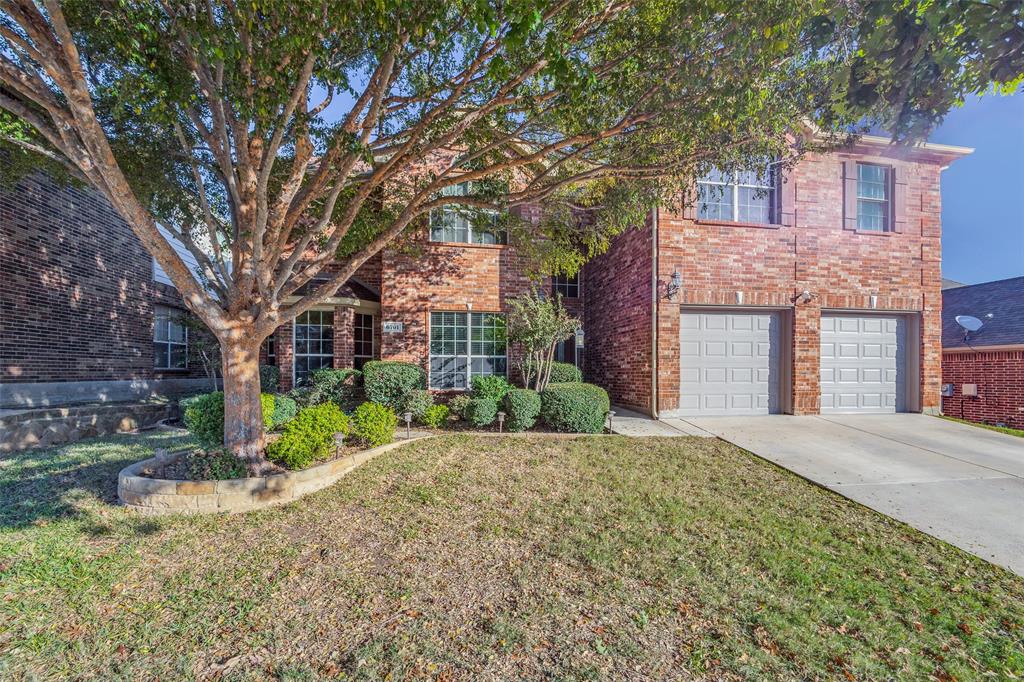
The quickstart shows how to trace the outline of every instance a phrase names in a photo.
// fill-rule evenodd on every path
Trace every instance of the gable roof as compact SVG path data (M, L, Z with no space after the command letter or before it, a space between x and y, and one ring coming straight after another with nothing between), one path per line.
M943 349L1024 344L1024 276L997 281L942 290L943 302L942 320L943 324L942 342ZM983 321L983 328L970 334L969 345L964 342L964 331L955 321L956 315L971 315Z
M943 290L953 288L968 286L964 283L960 282L950 279L946 278L942 278L941 287Z

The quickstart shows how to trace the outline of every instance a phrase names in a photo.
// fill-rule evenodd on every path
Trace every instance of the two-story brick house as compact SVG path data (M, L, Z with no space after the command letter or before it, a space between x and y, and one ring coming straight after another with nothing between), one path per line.
M971 149L932 144L909 148L894 147L884 138L867 137L840 153L807 155L793 170L765 183L755 177L708 177L698 183L698 201L683 215L654 211L645 229L622 235L611 250L586 266L585 284L590 302L585 318L589 380L607 387L616 403L664 416L729 415L781 413L932 411L938 409L941 374L941 265L940 171Z
M545 282L584 323L580 334L559 346L559 358L579 364L589 380L606 387L616 403L661 415L793 412L929 410L937 407L940 376L940 169L969 150L936 145L897 149L876 138L867 138L842 153L806 157L793 171L769 181L713 176L700 181L701 198L686 216L654 211L647 224L617 237L610 251L587 265L580 277ZM167 309L180 305L130 231L93 192L62 190L30 178L13 190L0 191L4 263L18 262L0 275L5 294L2 347L2 406L46 403L102 393L120 397L182 390L185 378L199 383L195 368L179 361L187 354L180 330L167 326ZM404 359L425 367L432 390L464 390L474 374L509 373L515 363L503 335L507 300L531 288L520 257L498 229L477 228L454 213L433 215L416 254L391 249L368 261L333 298L280 328L265 344L263 360L280 366L283 389L305 380L317 367L358 367L369 358ZM47 327L47 319L60 320L60 332Z

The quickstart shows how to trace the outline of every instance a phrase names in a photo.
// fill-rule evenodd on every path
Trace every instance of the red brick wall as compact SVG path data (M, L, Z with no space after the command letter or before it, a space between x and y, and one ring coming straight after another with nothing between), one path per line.
M615 238L608 252L589 263L584 270L584 281L586 302L584 318L585 342L585 373L587 381L600 385L608 391L613 403L648 411L651 406L652 376L651 308L652 248L651 229L647 227L627 232ZM660 355L659 362L671 362L671 357Z
M911 311L921 315L921 396L925 411L939 407L941 312L939 160L917 152L911 161L906 153L875 147L857 147L846 153L807 156L788 176L793 191L788 194L795 218L791 226L754 226L698 221L663 212L659 216L658 277L663 290L675 270L681 274L683 289L671 302L659 295L659 364L658 409L664 411L678 408L679 365L678 358L680 304L735 306L739 291L746 306L771 306L790 311L793 327L792 406L795 413L816 413L819 408L819 332L821 309L871 309L871 296L877 296L875 311ZM843 165L844 159L856 159L898 166L907 183L905 221L901 232L865 233L843 229ZM793 303L804 289L813 294L810 303Z
M189 371L158 372L153 369L153 309L158 304L184 309L175 288L152 281L152 259L129 228L102 197L92 190L61 186L39 174L21 180L14 186L0 191L0 378L9 383L144 379L204 375L196 362Z
M943 354L942 383L954 383L954 396L942 398L942 410L945 415L986 423L1002 423L1017 428L1024 428L1024 350L984 351L976 353L969 350L963 352L947 352ZM962 390L965 383L977 384L978 396L963 396Z
M441 311L507 312L507 299L530 291L530 283L524 272L522 259L512 247L505 246L436 244L424 242L418 253L410 254L394 250L384 252L381 289L382 299L381 321L404 323L402 333L387 333L381 335L380 356L384 359L409 361L429 369L429 312ZM514 349L509 350L509 374L515 375Z

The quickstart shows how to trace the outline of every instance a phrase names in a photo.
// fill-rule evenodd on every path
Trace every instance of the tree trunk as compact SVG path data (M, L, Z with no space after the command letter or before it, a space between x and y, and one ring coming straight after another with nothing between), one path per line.
M232 330L221 341L223 361L224 409L224 445L248 464L251 474L261 474L269 466L264 454L265 439L260 394L259 363L259 342L251 330Z

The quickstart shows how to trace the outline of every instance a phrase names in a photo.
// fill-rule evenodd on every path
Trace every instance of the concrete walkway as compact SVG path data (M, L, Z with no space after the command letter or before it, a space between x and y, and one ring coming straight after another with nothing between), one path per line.
M689 436L704 437L716 437L711 433L680 419L672 419L654 420L649 416L618 406L612 406L615 413L612 419L612 433L634 437L685 437Z
M720 437L834 491L998 565L1024 576L1024 439L920 414L800 417L795 416L687 418L685 423Z

